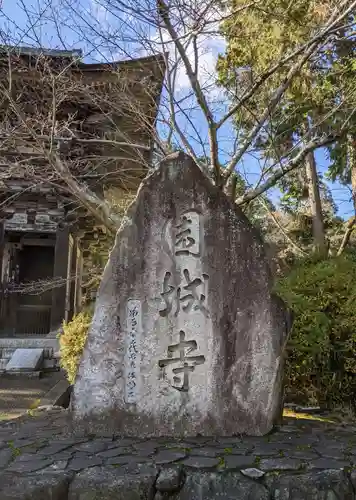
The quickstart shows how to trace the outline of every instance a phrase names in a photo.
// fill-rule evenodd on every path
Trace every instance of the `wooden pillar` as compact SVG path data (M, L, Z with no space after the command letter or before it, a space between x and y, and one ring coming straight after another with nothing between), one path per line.
M81 311L82 305L82 290L83 268L83 256L79 240L78 242L77 251L76 274L75 297L75 303L74 307L75 307L74 313L77 314Z
M71 303L72 295L73 280L72 277L72 258L75 246L74 247L74 242L73 238L70 234L69 237L68 259L67 272L66 290L65 309L65 316L64 318L66 322L70 321L73 310L72 301Z
M80 246L80 241L77 237L73 243L73 247L71 259L71 271L70 294L69 321L75 315L79 313L81 309L82 293L81 286L82 288L82 281L83 261L82 254Z
M76 313L76 294L77 272L77 265L79 249L78 246L78 239L74 237L71 255L70 283L69 303L68 312L68 321L70 321Z
M4 285L3 280L4 253L5 247L5 232L4 223L3 219L0 223L0 331L3 331L5 326L4 322L6 310L5 303Z
M19 250L16 245L17 244L12 243L10 247L9 279L8 287L10 291L9 292L6 299L6 306L5 317L6 325L5 329L7 335L11 336L16 335L18 315L18 310L19 294L11 291L12 287L19 284Z
M66 302L68 285L67 287L68 269L70 266L70 238L69 229L67 226L66 228L57 230L55 248L54 267L53 278L63 278L63 286L54 286L52 293L51 322L51 331L58 329L61 325L66 316L66 310L67 306Z
M1 283L2 285L3 265L4 256L5 244L5 232L4 221L0 221L0 277Z

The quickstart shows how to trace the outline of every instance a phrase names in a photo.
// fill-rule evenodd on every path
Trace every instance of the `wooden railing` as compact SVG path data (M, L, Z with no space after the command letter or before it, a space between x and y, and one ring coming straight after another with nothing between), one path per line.
M17 307L16 336L21 336L46 335L50 332L51 310L51 306L43 305L18 305Z

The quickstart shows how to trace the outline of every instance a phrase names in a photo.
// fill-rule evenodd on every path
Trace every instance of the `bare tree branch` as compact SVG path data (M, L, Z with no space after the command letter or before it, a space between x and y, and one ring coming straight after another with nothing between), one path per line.
M349 242L352 234L355 228L356 221L356 217L352 217L348 222L346 227L346 231L345 232L339 248L336 255L339 256L343 253Z
M282 234L283 236L288 242L296 252L298 254L305 257L307 255L302 248L299 247L289 236L283 227L275 216L272 212L268 207L266 202L261 198L263 197L259 198L259 202L263 207L266 211L268 215L273 222Z
M280 168L273 174L262 184L258 188L249 190L236 200L236 205L241 205L251 201L265 192L275 185L280 179L300 165L305 159L309 152L313 151L318 148L331 144L343 136L340 134L331 134L321 138L313 139L306 144L301 151L284 166Z
M210 148L211 162L215 177L216 183L220 185L220 167L218 157L218 146L216 125L213 116L206 98L199 82L198 75L194 71L176 31L170 20L169 12L169 8L163 0L157 0L158 10L166 28L175 44L184 64L189 80L194 91L198 102L207 120L209 127L209 134Z

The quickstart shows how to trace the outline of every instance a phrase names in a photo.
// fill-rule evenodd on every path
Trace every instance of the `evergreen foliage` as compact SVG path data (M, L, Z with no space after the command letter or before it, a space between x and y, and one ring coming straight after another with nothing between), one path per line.
M286 362L286 385L287 397L294 402L298 401L304 404L318 404L332 406L350 404L355 405L356 381L356 251L326 260L317 261L310 259L300 263L294 268L290 274L280 280L277 285L277 291L294 313L294 323L288 347L288 356Z

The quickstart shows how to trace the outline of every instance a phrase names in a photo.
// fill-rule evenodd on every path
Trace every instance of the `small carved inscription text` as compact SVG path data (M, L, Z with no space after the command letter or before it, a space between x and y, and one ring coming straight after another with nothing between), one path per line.
M129 300L127 303L127 329L126 342L125 365L125 399L127 403L135 403L137 399L137 394L139 377L140 363L139 343L141 335L141 303L137 300Z

